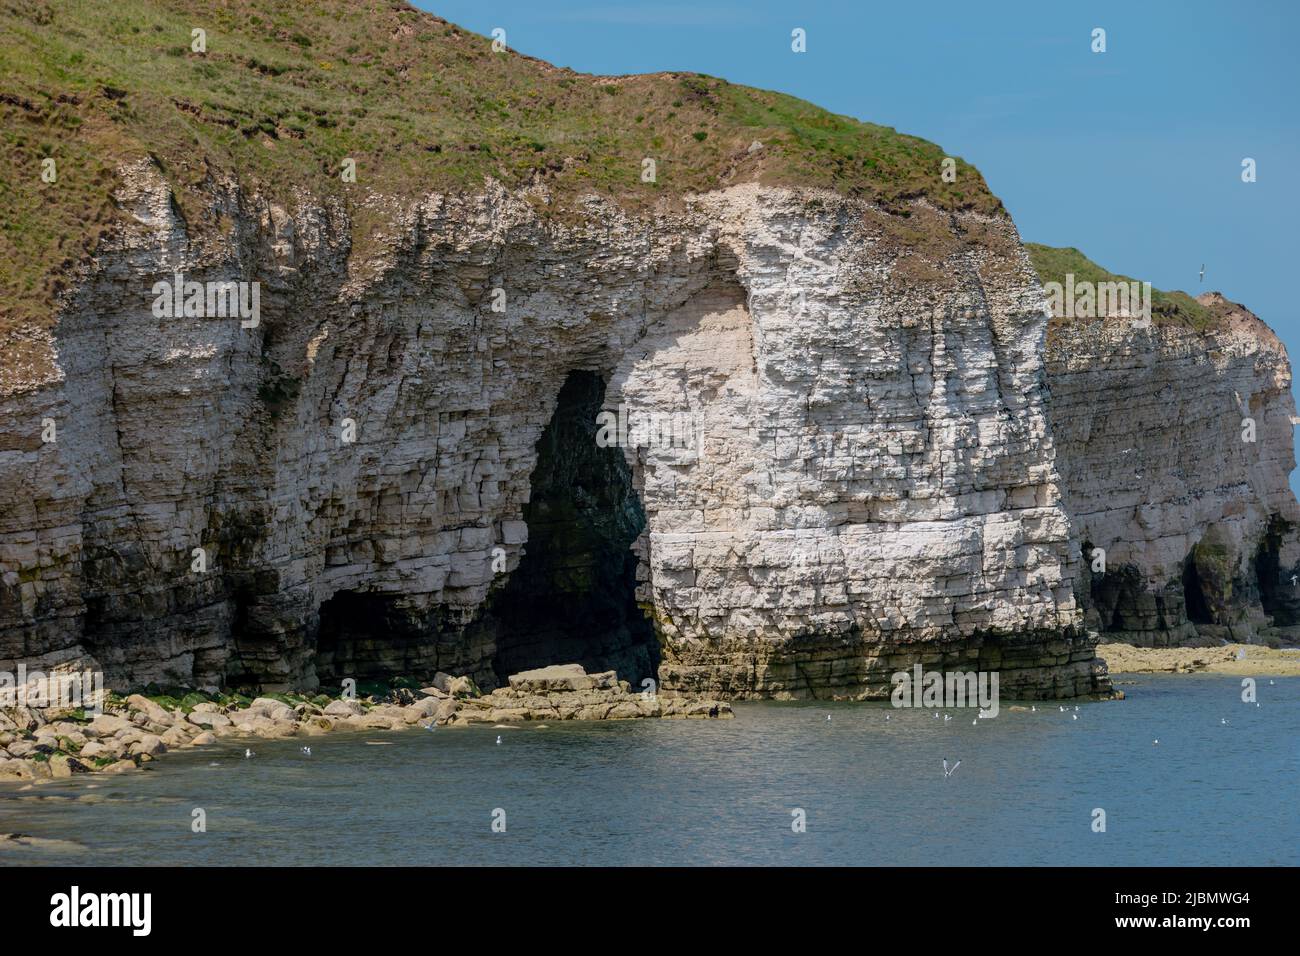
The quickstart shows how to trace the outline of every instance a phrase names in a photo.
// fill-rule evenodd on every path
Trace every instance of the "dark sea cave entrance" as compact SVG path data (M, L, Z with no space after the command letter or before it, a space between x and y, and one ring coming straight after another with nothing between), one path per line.
M332 685L349 676L361 681L384 682L394 677L431 677L436 668L436 640L425 616L407 610L400 599L390 594L343 590L321 604L314 659L317 676L324 683Z
M1300 622L1300 598L1296 597L1295 585L1288 587L1281 567L1280 554L1283 537L1291 529L1279 515L1273 515L1256 552L1254 563L1256 580L1262 608L1273 620L1274 626L1293 626Z
M1183 562L1182 580L1186 618L1194 624L1210 624L1214 621L1195 562L1191 554Z
M561 390L555 412L539 440L537 464L531 477L531 497L522 512L529 531L524 556L506 584L491 596L479 626L493 630L497 650L492 667L501 685L511 673L552 664L581 663L589 672L613 670L639 690L641 679L656 676L660 656L653 627L635 601L637 559L630 549L647 522L632 480L632 473L621 448L596 445L597 422L606 386L595 372L570 372Z

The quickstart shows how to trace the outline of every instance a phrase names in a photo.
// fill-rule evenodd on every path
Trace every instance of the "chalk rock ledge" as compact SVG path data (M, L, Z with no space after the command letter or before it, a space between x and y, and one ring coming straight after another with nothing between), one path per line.
M440 725L490 724L527 721L572 720L608 720L646 718L733 718L730 703L706 698L632 693L628 682L619 680L615 671L588 674L580 664L566 664L525 671L508 677L508 685L484 697L445 701L439 711L436 722Z

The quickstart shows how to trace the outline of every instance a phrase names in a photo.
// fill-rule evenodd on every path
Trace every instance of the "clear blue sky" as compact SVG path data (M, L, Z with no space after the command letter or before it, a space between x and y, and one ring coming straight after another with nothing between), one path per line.
M927 138L978 167L1012 214L1024 240L1077 247L1099 264L1167 289L1218 290L1249 307L1279 332L1292 356L1300 356L1300 317L1290 282L1300 276L1296 260L1300 205L1300 2L1292 0L1022 2L925 0L839 2L631 3L548 0L437 3L418 0L417 5L483 35L502 26L513 49L583 72L609 74L689 70L795 95L831 110ZM807 53L792 53L789 33L797 26L807 31ZM1241 183L1241 160L1256 159L1257 182ZM1091 52L1091 31L1106 29L1107 53Z

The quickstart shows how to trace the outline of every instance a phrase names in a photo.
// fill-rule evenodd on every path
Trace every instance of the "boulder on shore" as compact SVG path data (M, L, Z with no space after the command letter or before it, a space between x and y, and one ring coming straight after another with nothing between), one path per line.
M734 716L729 703L717 700L632 693L626 681L619 681L615 671L588 674L580 664L564 664L522 672L509 677L507 686L483 697L444 701L437 711L435 722L440 725L489 724L551 720L608 720L658 717L667 718L730 718Z

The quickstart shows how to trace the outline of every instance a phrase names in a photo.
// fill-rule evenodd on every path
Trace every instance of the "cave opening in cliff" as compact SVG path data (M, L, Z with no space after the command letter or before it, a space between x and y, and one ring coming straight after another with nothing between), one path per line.
M396 676L432 676L437 643L430 640L429 625L423 616L405 607L397 595L343 589L321 604L315 646L314 664L318 678L324 683L335 683L344 678L382 681Z
M1193 556L1189 555L1184 561L1182 579L1186 618L1194 624L1213 624L1213 618Z
M1255 576L1262 608L1273 620L1273 626L1292 626L1300 621L1300 599L1295 598L1295 585L1288 590L1282 580L1281 557L1281 548L1284 535L1290 530L1287 522L1277 515L1273 515L1261 540L1254 561Z
M573 371L563 384L553 416L539 439L529 501L522 510L529 534L523 557L505 585L491 597L481 625L492 629L496 647L493 669L500 683L518 671L555 664L580 662L589 672L611 670L635 686L657 673L659 654L654 629L635 599L637 559L631 548L647 521L622 449L597 445L597 423L606 384L595 372Z

